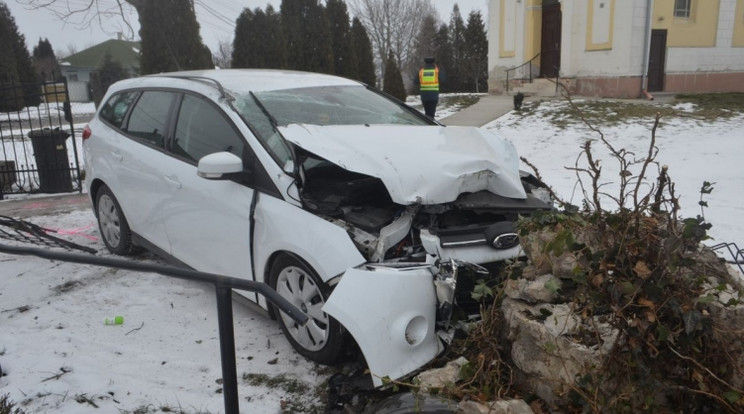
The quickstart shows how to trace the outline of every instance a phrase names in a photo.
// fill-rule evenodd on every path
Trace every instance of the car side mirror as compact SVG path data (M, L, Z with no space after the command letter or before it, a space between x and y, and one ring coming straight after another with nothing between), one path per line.
M237 156L229 152L217 152L205 156L200 159L198 163L197 172L198 176L203 178L216 180L223 179L229 179L234 174L243 172L244 169L242 160Z

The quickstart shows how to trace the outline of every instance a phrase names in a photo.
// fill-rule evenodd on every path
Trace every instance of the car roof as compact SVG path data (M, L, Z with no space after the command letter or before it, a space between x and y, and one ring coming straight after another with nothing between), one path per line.
M231 92L240 93L270 91L307 87L330 86L359 86L364 84L359 82L331 75L307 72L284 70L258 69L216 69L212 70L200 70L173 72L148 75L143 77L130 79L117 83L116 89L125 89L135 87L169 87L184 88L186 84L196 82L204 84L206 80L210 80L217 86Z

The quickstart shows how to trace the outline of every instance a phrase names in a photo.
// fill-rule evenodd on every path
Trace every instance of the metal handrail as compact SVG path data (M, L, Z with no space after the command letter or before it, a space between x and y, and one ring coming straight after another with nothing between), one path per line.
M531 83L533 79L532 72L532 64L531 66L532 61L533 61L540 56L540 53L537 53L534 57L527 61L517 66L515 66L511 68L506 69L506 92L508 95L509 89L509 72L520 68L528 64L530 64L529 69L529 79L530 83Z
M728 263L737 265L740 271L744 274L744 249L740 249L735 243L730 243L723 242L709 248L714 251L726 249L731 257L731 260L727 260Z

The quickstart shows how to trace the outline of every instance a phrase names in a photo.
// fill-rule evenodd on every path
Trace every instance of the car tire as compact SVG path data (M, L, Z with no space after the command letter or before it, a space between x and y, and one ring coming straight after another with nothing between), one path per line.
M96 194L96 200L95 207L101 236L105 245L110 252L119 255L132 255L135 249L132 240L132 234L127 221L117 200L111 191L106 185L102 185Z
M270 276L271 287L310 318L305 326L301 326L275 307L273 309L285 336L298 353L311 360L318 363L328 365L334 364L340 358L345 341L346 333L337 321L325 313L321 309L331 292L331 288L325 284L311 267L295 256L283 254L276 259L271 267Z

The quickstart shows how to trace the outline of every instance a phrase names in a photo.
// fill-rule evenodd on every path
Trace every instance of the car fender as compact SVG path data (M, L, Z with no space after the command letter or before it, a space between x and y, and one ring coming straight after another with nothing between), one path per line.
M255 222L254 235L254 261L257 281L269 282L263 278L268 274L271 256L277 252L289 252L298 256L308 263L318 274L325 283L341 274L349 268L363 264L365 260L344 229L324 219L306 211L285 201L262 193L259 197L254 215ZM261 306L266 307L265 299L259 298Z
M365 265L347 270L322 309L341 323L354 338L365 357L375 386L383 386L385 377L394 380L410 374L432 360L441 350L435 326L437 298L433 281L435 266L423 264L408 268L391 268L381 265Z

